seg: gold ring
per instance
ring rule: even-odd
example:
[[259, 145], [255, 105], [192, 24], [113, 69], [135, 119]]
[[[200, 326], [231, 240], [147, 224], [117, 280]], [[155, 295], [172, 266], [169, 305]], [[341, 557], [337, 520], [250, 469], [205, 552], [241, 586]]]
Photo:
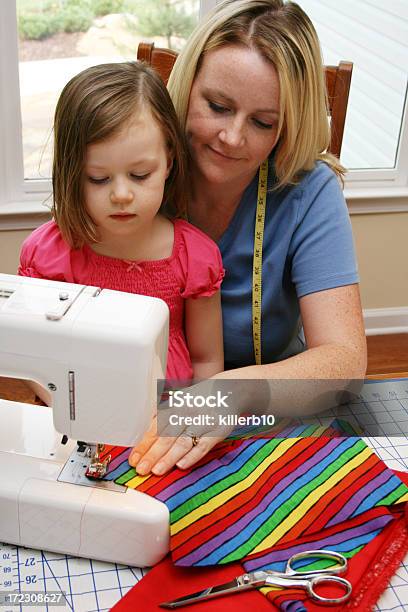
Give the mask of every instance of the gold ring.
[[191, 435], [192, 445], [193, 448], [198, 445], [199, 439], [199, 437], [195, 435]]

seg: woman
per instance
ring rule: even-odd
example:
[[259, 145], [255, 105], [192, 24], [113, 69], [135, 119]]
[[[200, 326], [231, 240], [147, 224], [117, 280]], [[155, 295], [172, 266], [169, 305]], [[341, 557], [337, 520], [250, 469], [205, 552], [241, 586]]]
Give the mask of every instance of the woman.
[[[328, 379], [358, 379], [364, 376], [366, 368], [366, 347], [350, 222], [339, 182], [344, 172], [337, 158], [325, 152], [330, 139], [320, 47], [313, 25], [298, 4], [281, 0], [226, 0], [204, 19], [193, 33], [175, 65], [168, 86], [181, 122], [190, 138], [192, 196], [189, 208], [189, 220], [218, 242], [226, 272], [222, 288], [224, 331], [225, 372], [214, 377], [227, 380]], [[152, 430], [132, 453], [130, 460], [139, 473], [164, 473], [174, 465], [189, 467], [206, 454], [223, 436], [188, 436], [156, 438]], [[257, 384], [242, 394], [241, 408], [250, 400], [261, 401], [265, 386]], [[267, 172], [267, 188], [264, 222], [262, 218], [262, 172]], [[260, 286], [262, 290], [262, 316], [258, 318]]]

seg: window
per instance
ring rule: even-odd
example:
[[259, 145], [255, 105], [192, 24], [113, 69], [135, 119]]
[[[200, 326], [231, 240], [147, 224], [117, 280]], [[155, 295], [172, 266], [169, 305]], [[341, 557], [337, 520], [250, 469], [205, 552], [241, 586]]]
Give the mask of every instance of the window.
[[[3, 227], [20, 227], [21, 213], [37, 213], [43, 209], [40, 205], [50, 194], [50, 148], [44, 145], [50, 140], [53, 108], [61, 88], [71, 76], [86, 66], [94, 63], [135, 58], [139, 40], [155, 40], [156, 44], [180, 48], [199, 12], [204, 13], [216, 4], [216, 0], [85, 0], [0, 0], [0, 222]], [[353, 169], [348, 176], [345, 192], [352, 210], [364, 210], [376, 200], [375, 210], [408, 210], [408, 130], [406, 92], [408, 57], [408, 4], [403, 0], [395, 0], [387, 7], [379, 0], [362, 0], [358, 3], [347, 0], [339, 4], [337, 0], [298, 0], [314, 22], [321, 38], [325, 63], [336, 63], [341, 59], [354, 61], [354, 69], [342, 158], [343, 163]], [[170, 40], [157, 30], [163, 10], [156, 12], [156, 23], [145, 15], [148, 6], [150, 16], [160, 6], [165, 5], [182, 16], [170, 32]], [[52, 6], [68, 9], [56, 11], [55, 20], [51, 19]], [[19, 41], [18, 28], [23, 36], [40, 39]], [[52, 36], [41, 38], [47, 29], [55, 29]], [[99, 14], [96, 5], [110, 8]], [[17, 24], [17, 12], [26, 17]], [[38, 19], [27, 19], [31, 13], [37, 13]], [[10, 225], [4, 225], [9, 217]]]
[[76, 74], [87, 67], [101, 63], [134, 60], [139, 42], [144, 39], [155, 42], [157, 46], [165, 46], [179, 51], [198, 21], [198, 2], [194, 0], [106, 0], [63, 0], [57, 4], [54, 0], [16, 0], [19, 41], [19, 73], [21, 108], [24, 179], [49, 179], [51, 175], [52, 146], [50, 137], [55, 104], [64, 85]]
[[[51, 126], [55, 103], [62, 88], [71, 76], [88, 66], [98, 63], [136, 58], [139, 40], [150, 40], [161, 46], [170, 46], [179, 50], [199, 18], [200, 0], [1, 0], [0, 5], [0, 219], [3, 227], [9, 227], [4, 219], [17, 214], [45, 211], [38, 205], [50, 196]], [[11, 227], [20, 227], [19, 223], [11, 222]]]
[[302, 6], [314, 22], [320, 39], [325, 64], [336, 64], [341, 60], [351, 60], [354, 65], [348, 108], [348, 113], [342, 151], [342, 160], [348, 169], [388, 169], [395, 168], [407, 85], [408, 37], [408, 2], [399, 9], [394, 2], [387, 6], [379, 2], [360, 2], [356, 11], [356, 2], [335, 2], [331, 0], [299, 0]]
[[[385, 4], [379, 0], [362, 0], [357, 4], [351, 0], [345, 0], [340, 3], [336, 0], [298, 0], [315, 25], [321, 43], [324, 62], [328, 64], [336, 64], [341, 60], [353, 61], [353, 70], [341, 159], [344, 165], [350, 170], [346, 182], [346, 195], [351, 193], [355, 197], [373, 199], [379, 192], [399, 198], [408, 198], [408, 177], [407, 170], [408, 158], [407, 87], [408, 45], [408, 2], [398, 0]], [[385, 210], [407, 210], [408, 206], [394, 200], [393, 204], [387, 203]], [[354, 211], [362, 208], [354, 206]]]

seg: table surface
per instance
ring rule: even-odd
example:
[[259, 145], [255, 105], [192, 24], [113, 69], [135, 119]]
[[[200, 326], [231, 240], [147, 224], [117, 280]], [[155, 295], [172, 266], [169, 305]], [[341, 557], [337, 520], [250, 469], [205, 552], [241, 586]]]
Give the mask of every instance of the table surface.
[[[66, 603], [57, 609], [73, 612], [107, 612], [145, 574], [146, 570], [80, 558], [0, 543], [0, 570], [10, 572], [13, 579], [13, 589], [23, 593], [29, 591], [65, 591], [67, 595]], [[397, 571], [390, 584], [375, 607], [376, 612], [406, 612], [408, 601], [408, 557]], [[373, 446], [376, 451], [392, 469], [406, 469], [408, 465], [408, 450], [407, 439], [398, 442], [396, 438], [378, 438]], [[27, 403], [41, 403], [28, 384], [24, 381], [0, 377], [0, 398]], [[408, 372], [397, 372], [391, 374], [373, 375], [366, 377], [371, 380], [408, 378]], [[45, 606], [25, 607], [14, 606], [3, 610], [10, 612], [35, 609], [39, 612], [49, 612], [49, 607]], [[408, 412], [408, 390], [404, 390], [403, 408]]]
[[41, 400], [37, 397], [26, 381], [22, 380], [3, 377], [0, 377], [0, 399], [10, 400], [18, 402], [34, 404], [42, 404]]

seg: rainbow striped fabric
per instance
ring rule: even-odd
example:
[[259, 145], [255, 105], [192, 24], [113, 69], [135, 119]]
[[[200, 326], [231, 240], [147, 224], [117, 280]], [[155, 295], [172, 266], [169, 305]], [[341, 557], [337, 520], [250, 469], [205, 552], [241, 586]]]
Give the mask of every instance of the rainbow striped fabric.
[[[394, 517], [387, 507], [408, 501], [408, 489], [359, 437], [339, 437], [339, 431], [331, 429], [324, 437], [284, 437], [282, 430], [277, 438], [228, 439], [219, 444], [195, 466], [188, 470], [173, 469], [168, 475], [138, 477], [127, 461], [130, 450], [112, 446], [106, 449], [113, 457], [106, 478], [152, 495], [166, 504], [170, 512], [171, 553], [174, 563], [185, 566], [203, 566], [243, 560], [248, 571], [260, 568], [281, 570], [292, 553], [307, 549], [328, 548], [352, 556], [381, 531]], [[298, 428], [290, 434], [302, 435]]]

